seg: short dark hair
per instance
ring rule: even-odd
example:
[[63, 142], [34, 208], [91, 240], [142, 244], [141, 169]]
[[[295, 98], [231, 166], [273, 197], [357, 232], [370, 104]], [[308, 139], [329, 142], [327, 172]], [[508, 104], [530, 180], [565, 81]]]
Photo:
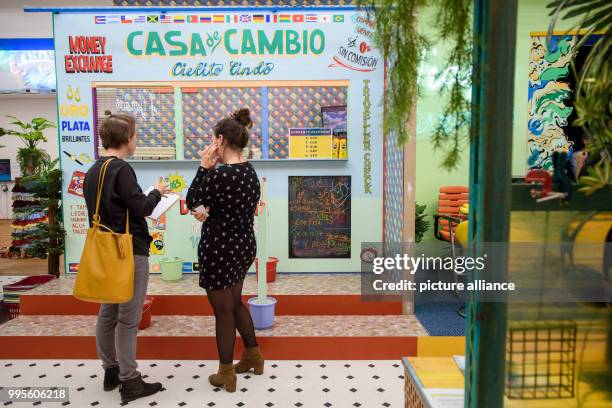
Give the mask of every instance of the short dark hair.
[[249, 129], [253, 126], [253, 122], [250, 116], [250, 112], [248, 108], [242, 108], [229, 116], [219, 121], [214, 128], [214, 133], [216, 137], [223, 135], [225, 140], [229, 143], [230, 146], [236, 146], [241, 149], [245, 148], [249, 140]]
[[105, 112], [106, 117], [102, 122], [99, 129], [99, 133], [104, 149], [115, 148], [119, 148], [128, 143], [130, 139], [135, 133], [136, 122], [133, 116], [123, 113], [118, 113], [114, 114], [107, 110]]

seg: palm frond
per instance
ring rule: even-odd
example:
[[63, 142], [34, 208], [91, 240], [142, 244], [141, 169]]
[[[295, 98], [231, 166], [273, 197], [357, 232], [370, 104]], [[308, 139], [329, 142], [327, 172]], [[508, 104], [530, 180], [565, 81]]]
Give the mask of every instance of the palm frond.
[[[610, 173], [612, 158], [612, 133], [610, 126], [612, 119], [612, 70], [610, 53], [612, 49], [612, 3], [608, 0], [554, 0], [547, 5], [552, 16], [548, 33], [549, 45], [552, 38], [555, 26], [562, 20], [574, 19], [578, 21], [568, 32], [576, 30], [579, 34], [572, 61], [572, 69], [577, 80], [574, 104], [577, 115], [574, 125], [580, 126], [588, 137], [586, 149], [597, 160], [587, 171], [587, 175], [580, 178], [581, 187], [579, 191], [589, 194], [612, 184]], [[590, 40], [592, 35], [601, 35], [600, 39], [593, 45], [580, 70], [576, 70], [575, 57], [582, 46]]]

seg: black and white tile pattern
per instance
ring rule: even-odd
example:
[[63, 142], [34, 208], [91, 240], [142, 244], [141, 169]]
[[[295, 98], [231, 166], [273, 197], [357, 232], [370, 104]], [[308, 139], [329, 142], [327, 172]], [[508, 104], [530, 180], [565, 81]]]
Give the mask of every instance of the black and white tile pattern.
[[[165, 360], [157, 361], [141, 360], [139, 370], [151, 381], [161, 381], [166, 390], [153, 396], [124, 405], [131, 407], [147, 407], [250, 408], [254, 407], [267, 408], [374, 408], [403, 407], [403, 371], [400, 361], [267, 361], [265, 375], [239, 374], [237, 392], [232, 394], [208, 385], [207, 376], [216, 371], [217, 361], [175, 361]], [[103, 372], [97, 360], [56, 360], [0, 360], [0, 386], [66, 386], [70, 388], [70, 403], [65, 405], [58, 403], [45, 403], [32, 406], [65, 406], [83, 408], [121, 407], [118, 391], [106, 392], [102, 390]], [[5, 403], [0, 406], [29, 406], [33, 403]]]

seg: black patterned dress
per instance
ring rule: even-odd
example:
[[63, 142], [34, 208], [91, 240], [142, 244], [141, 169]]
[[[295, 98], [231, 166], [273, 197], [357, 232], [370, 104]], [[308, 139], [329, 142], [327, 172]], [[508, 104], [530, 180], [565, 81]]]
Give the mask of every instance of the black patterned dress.
[[186, 201], [189, 209], [194, 210], [199, 206], [210, 207], [209, 216], [202, 225], [201, 238], [198, 249], [198, 255], [200, 271], [199, 285], [206, 290], [216, 290], [228, 288], [243, 280], [256, 255], [256, 242], [253, 227], [255, 210], [260, 197], [260, 184], [254, 168], [248, 161], [242, 163], [223, 165], [211, 170], [200, 167], [187, 193]]

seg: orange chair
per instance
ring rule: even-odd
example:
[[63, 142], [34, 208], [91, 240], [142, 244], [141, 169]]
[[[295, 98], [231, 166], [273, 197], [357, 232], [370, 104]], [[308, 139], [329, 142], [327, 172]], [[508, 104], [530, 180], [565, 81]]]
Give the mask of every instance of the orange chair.
[[469, 202], [469, 188], [464, 186], [444, 186], [440, 188], [438, 207], [438, 211], [434, 216], [434, 234], [437, 239], [454, 243], [454, 232], [456, 227], [459, 223], [467, 218], [465, 215], [460, 213], [460, 207], [464, 204]]

